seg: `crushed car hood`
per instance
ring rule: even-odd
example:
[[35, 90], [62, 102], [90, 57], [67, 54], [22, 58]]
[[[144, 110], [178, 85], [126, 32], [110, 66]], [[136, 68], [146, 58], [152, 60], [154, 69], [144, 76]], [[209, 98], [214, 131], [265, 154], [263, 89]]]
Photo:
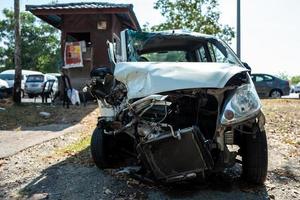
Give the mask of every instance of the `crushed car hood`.
[[122, 82], [126, 85], [128, 92], [128, 99], [139, 98], [158, 93], [182, 89], [203, 88], [223, 88], [230, 78], [236, 74], [245, 71], [249, 71], [245, 68], [227, 63], [216, 63], [182, 62], [124, 62], [120, 63], [117, 63], [115, 67], [114, 75], [116, 79]]

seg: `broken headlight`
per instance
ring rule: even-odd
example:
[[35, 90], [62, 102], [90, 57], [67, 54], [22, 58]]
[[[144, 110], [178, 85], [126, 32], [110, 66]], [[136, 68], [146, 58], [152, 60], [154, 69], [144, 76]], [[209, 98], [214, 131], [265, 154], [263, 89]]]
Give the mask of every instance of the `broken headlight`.
[[223, 109], [222, 117], [221, 120], [221, 124], [227, 125], [232, 124], [238, 123], [246, 120], [257, 115], [260, 110], [261, 106], [260, 100], [258, 96], [254, 86], [252, 82], [248, 83], [250, 84], [241, 85], [243, 86], [238, 87], [233, 95], [232, 95], [230, 100], [225, 105], [225, 109]]

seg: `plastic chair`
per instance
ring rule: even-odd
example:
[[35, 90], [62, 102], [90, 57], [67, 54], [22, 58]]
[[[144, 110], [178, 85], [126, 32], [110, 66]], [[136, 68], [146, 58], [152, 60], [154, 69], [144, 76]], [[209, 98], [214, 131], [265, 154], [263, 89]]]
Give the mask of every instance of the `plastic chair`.
[[42, 99], [42, 103], [47, 103], [47, 99], [50, 98], [51, 98], [53, 91], [53, 86], [55, 82], [55, 80], [48, 80], [44, 83], [43, 88], [41, 95]]

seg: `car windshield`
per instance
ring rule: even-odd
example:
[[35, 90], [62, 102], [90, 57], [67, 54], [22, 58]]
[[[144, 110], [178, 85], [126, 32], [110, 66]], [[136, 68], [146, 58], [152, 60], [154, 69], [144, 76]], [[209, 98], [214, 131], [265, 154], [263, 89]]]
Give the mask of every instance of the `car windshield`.
[[223, 42], [212, 37], [209, 37], [198, 34], [181, 32], [182, 33], [160, 32], [152, 33], [142, 32], [138, 32], [131, 30], [126, 30], [127, 54], [127, 61], [132, 62], [145, 62], [149, 61], [154, 62], [207, 62], [228, 63], [242, 66], [239, 61], [230, 48]]
[[26, 82], [43, 82], [44, 80], [44, 76], [42, 75], [29, 75], [27, 78]]
[[0, 79], [5, 80], [14, 80], [14, 74], [0, 74]]

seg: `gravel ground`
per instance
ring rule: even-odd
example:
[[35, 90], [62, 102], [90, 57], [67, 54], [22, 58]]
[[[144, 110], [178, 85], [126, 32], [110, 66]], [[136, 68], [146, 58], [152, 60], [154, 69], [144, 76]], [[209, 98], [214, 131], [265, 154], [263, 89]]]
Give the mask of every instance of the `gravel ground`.
[[202, 199], [280, 199], [284, 200], [293, 199], [300, 199], [300, 100], [263, 100], [264, 109], [267, 119], [267, 127], [269, 150], [269, 171], [266, 183], [264, 186], [257, 187], [246, 184], [239, 177], [241, 169], [237, 166], [228, 170], [222, 174], [218, 174], [211, 178], [205, 183], [192, 183], [173, 186], [166, 186], [142, 183], [138, 180], [122, 175], [117, 174], [118, 169], [104, 171], [98, 170], [94, 165], [90, 157], [88, 147], [83, 149], [76, 153], [68, 151], [61, 153], [68, 145], [75, 143], [84, 138], [93, 130], [97, 114], [96, 110], [79, 122], [85, 125], [83, 129], [78, 131], [66, 134], [57, 138], [24, 150], [10, 157], [0, 160], [0, 199], [114, 199]]

